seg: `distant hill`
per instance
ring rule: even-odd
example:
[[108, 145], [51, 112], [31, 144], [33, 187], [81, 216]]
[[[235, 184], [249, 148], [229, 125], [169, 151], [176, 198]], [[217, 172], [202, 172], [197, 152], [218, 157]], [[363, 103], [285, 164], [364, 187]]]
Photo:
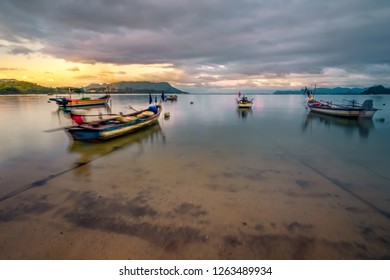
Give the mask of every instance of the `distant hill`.
[[[86, 91], [91, 92], [107, 92], [130, 93], [160, 93], [164, 91], [166, 93], [185, 93], [177, 88], [172, 87], [169, 83], [165, 82], [154, 83], [154, 82], [124, 82], [119, 82], [107, 84], [91, 84], [83, 88], [77, 88], [69, 87], [75, 92], [82, 92]], [[37, 84], [23, 81], [19, 81], [15, 79], [0, 79], [0, 94], [40, 94], [55, 93], [63, 94], [68, 93], [68, 87], [64, 87], [54, 88], [41, 86]]]
[[0, 79], [0, 94], [43, 94], [52, 93], [56, 90], [55, 89], [48, 87], [41, 86], [34, 83], [26, 82], [22, 81], [18, 81], [14, 79]]
[[385, 87], [381, 85], [376, 85], [378, 86], [373, 86], [367, 89], [360, 94], [390, 94], [390, 88], [385, 88]]
[[[366, 90], [365, 88], [349, 88], [337, 87], [335, 88], [316, 88], [314, 93], [317, 94], [341, 94], [346, 95], [350, 94], [352, 95], [356, 94], [360, 94]], [[300, 90], [283, 90], [275, 91], [274, 94], [304, 94], [304, 90], [302, 89]]]
[[123, 82], [118, 82], [107, 84], [106, 83], [102, 84], [90, 84], [84, 88], [88, 91], [96, 91], [100, 92], [100, 91], [132, 93], [152, 92], [161, 92], [163, 91], [167, 93], [185, 93], [177, 88], [172, 87], [169, 83], [165, 82], [157, 82], [159, 83], [143, 81], [145, 82], [141, 82], [121, 81]]

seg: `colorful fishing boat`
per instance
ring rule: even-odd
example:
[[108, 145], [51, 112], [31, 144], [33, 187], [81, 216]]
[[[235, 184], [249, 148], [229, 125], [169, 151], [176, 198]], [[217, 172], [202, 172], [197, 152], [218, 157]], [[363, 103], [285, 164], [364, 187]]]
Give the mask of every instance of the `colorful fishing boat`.
[[64, 108], [85, 107], [98, 106], [102, 106], [107, 105], [110, 99], [110, 95], [107, 94], [98, 98], [94, 98], [84, 97], [80, 99], [75, 99], [71, 97], [59, 97], [51, 98], [48, 100], [56, 102], [56, 104], [60, 107]]
[[240, 91], [238, 94], [238, 100], [236, 97], [236, 100], [238, 108], [251, 108], [253, 104], [253, 101], [254, 99], [249, 100], [245, 95], [241, 95]]
[[75, 125], [65, 128], [68, 134], [75, 140], [97, 142], [114, 138], [131, 133], [140, 129], [157, 123], [163, 107], [159, 104], [157, 105], [150, 106], [146, 109], [125, 115], [121, 114], [100, 120], [87, 122], [84, 121], [85, 116], [71, 113], [71, 117]]
[[307, 105], [310, 111], [329, 115], [341, 117], [354, 118], [372, 118], [378, 109], [373, 107], [373, 101], [370, 99], [365, 100], [362, 104], [359, 103], [354, 100], [346, 100], [349, 104], [336, 104], [332, 102], [319, 100], [321, 101], [316, 100], [312, 91], [305, 88], [305, 92], [308, 98]]

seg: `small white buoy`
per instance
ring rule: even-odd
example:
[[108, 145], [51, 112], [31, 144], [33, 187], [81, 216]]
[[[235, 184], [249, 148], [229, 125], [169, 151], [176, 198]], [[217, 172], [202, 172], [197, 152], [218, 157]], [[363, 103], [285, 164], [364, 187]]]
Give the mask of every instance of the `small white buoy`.
[[170, 113], [169, 112], [165, 112], [164, 114], [164, 118], [169, 118], [170, 117]]

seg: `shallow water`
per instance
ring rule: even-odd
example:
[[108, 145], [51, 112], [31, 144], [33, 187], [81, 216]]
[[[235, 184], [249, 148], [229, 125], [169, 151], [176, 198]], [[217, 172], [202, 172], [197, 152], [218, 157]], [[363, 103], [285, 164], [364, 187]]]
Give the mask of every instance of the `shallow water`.
[[[5, 259], [378, 259], [390, 257], [390, 158], [390, 109], [390, 96], [373, 96], [374, 105], [381, 109], [371, 120], [348, 120], [328, 117], [309, 113], [304, 104], [305, 96], [253, 95], [254, 105], [252, 110], [236, 110], [233, 95], [179, 95], [178, 102], [163, 102], [163, 112], [170, 112], [171, 118], [160, 117], [159, 124], [134, 134], [100, 144], [74, 143], [62, 130], [44, 132], [71, 124], [67, 116], [44, 96], [0, 96], [0, 128], [2, 132], [0, 150], [0, 258]], [[129, 112], [128, 105], [138, 110], [148, 105], [148, 95], [114, 95], [110, 108], [96, 108], [89, 110], [90, 114]], [[325, 100], [351, 99], [351, 96], [320, 96]], [[352, 96], [362, 102], [366, 97]]]

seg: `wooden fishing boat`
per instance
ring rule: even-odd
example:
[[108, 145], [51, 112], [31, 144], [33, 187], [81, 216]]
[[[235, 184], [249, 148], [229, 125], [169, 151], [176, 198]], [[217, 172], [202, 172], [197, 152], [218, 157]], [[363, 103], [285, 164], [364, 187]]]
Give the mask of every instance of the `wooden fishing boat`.
[[150, 106], [146, 109], [125, 115], [121, 114], [108, 118], [100, 120], [88, 122], [84, 122], [84, 119], [82, 115], [76, 115], [71, 113], [71, 118], [77, 124], [66, 128], [65, 129], [70, 136], [75, 140], [97, 142], [106, 140], [128, 134], [140, 129], [157, 123], [162, 110], [160, 103], [159, 105]]
[[177, 101], [178, 97], [176, 94], [172, 94], [174, 95], [169, 95], [165, 97], [165, 101]]
[[354, 118], [372, 118], [378, 109], [373, 107], [373, 102], [370, 98], [366, 100], [361, 104], [353, 100], [346, 100], [349, 104], [336, 104], [332, 102], [315, 100], [314, 96], [311, 90], [305, 88], [305, 92], [308, 97], [307, 105], [310, 111], [329, 115], [341, 117]]
[[71, 97], [59, 97], [51, 98], [48, 100], [52, 101], [56, 102], [56, 103], [59, 107], [68, 108], [83, 107], [100, 106], [107, 105], [110, 99], [110, 95], [107, 94], [98, 98], [94, 98], [84, 97], [80, 99], [75, 99]]
[[250, 100], [244, 95], [241, 96], [241, 93], [239, 93], [239, 99], [236, 98], [238, 108], [251, 108], [253, 104], [253, 100], [255, 99]]

